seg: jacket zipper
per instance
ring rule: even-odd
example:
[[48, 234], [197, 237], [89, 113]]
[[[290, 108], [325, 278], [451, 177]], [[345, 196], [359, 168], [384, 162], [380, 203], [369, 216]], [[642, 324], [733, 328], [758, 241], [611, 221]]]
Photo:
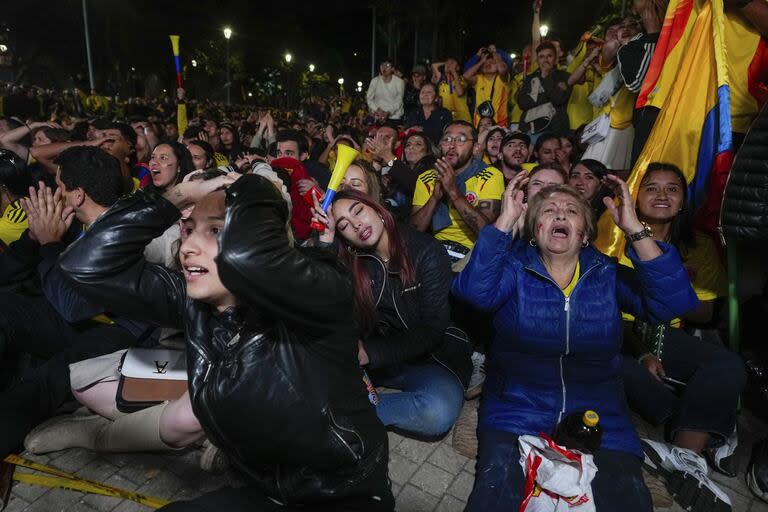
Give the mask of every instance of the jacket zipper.
[[567, 390], [564, 378], [564, 356], [570, 354], [570, 298], [574, 293], [583, 279], [600, 265], [594, 265], [580, 276], [570, 295], [566, 297], [558, 284], [550, 277], [545, 275], [530, 267], [524, 267], [529, 271], [539, 276], [555, 285], [563, 294], [564, 298], [564, 309], [566, 320], [566, 349], [564, 355], [559, 356], [559, 369], [561, 385], [562, 398], [561, 407], [558, 416], [557, 423], [559, 424], [561, 421], [566, 409]]

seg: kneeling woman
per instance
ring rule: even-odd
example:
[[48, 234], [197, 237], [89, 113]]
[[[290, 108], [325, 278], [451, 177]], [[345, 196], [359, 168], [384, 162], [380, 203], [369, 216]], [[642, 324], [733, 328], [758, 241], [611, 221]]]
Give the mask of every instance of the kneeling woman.
[[472, 370], [471, 350], [465, 334], [449, 324], [448, 296], [451, 282], [450, 262], [442, 245], [433, 238], [404, 225], [397, 225], [392, 216], [382, 205], [369, 197], [353, 191], [339, 193], [327, 215], [315, 208], [315, 218], [328, 226], [320, 238], [321, 244], [338, 246], [338, 252], [352, 270], [356, 285], [356, 302], [363, 321], [363, 333], [359, 342], [359, 363], [370, 371], [373, 384], [398, 389], [403, 392], [381, 394], [376, 410], [383, 423], [417, 435], [434, 436], [445, 434], [456, 420], [464, 401], [464, 392]]
[[[187, 337], [189, 392], [160, 411], [158, 443], [183, 447], [204, 434], [229, 456], [230, 460], [249, 477], [250, 485], [240, 489], [224, 488], [194, 500], [194, 504], [170, 504], [167, 510], [277, 510], [275, 503], [308, 507], [314, 510], [392, 510], [393, 500], [387, 477], [387, 436], [368, 400], [356, 357], [357, 333], [353, 318], [353, 285], [347, 269], [322, 252], [292, 248], [287, 227], [288, 205], [270, 181], [257, 175], [234, 179], [231, 174], [204, 181], [178, 183], [162, 196], [153, 191], [141, 191], [120, 201], [97, 221], [60, 261], [61, 267], [90, 299], [109, 305], [113, 311], [157, 324], [184, 327]], [[183, 222], [180, 258], [182, 273], [145, 262], [141, 252], [146, 244], [179, 219], [180, 209], [195, 203], [191, 217]], [[110, 427], [100, 429], [99, 435], [108, 442]]]
[[502, 199], [502, 212], [495, 225], [482, 229], [468, 265], [455, 279], [452, 292], [480, 309], [493, 311], [497, 334], [487, 361], [488, 371], [479, 413], [479, 450], [475, 484], [466, 510], [484, 512], [516, 509], [524, 496], [525, 476], [519, 461], [518, 436], [552, 432], [560, 421], [573, 412], [594, 409], [600, 414], [603, 431], [601, 447], [594, 453], [598, 472], [591, 484], [598, 512], [626, 511], [651, 512], [652, 504], [641, 473], [643, 451], [628, 413], [621, 385], [621, 310], [629, 310], [644, 318], [667, 320], [696, 306], [697, 301], [675, 248], [649, 239], [635, 213], [626, 184], [610, 176], [621, 188], [621, 205], [618, 209], [610, 199], [605, 201], [617, 225], [634, 240], [628, 254], [636, 269], [619, 266], [589, 245], [595, 231], [590, 207], [576, 190], [566, 185], [547, 186], [530, 201], [525, 218], [526, 238], [513, 238], [510, 234], [523, 209], [522, 179], [512, 179]]

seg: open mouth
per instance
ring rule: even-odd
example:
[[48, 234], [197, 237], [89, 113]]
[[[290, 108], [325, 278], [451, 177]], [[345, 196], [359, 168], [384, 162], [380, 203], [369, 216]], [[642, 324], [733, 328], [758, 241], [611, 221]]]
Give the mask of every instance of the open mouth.
[[556, 226], [552, 228], [551, 234], [552, 238], [562, 239], [566, 239], [569, 235], [570, 231], [568, 227], [564, 226]]
[[193, 281], [205, 275], [209, 272], [207, 268], [200, 266], [188, 265], [184, 267], [184, 273], [187, 281]]
[[360, 232], [359, 237], [361, 241], [365, 241], [369, 239], [372, 234], [372, 230], [370, 227], [366, 227]]

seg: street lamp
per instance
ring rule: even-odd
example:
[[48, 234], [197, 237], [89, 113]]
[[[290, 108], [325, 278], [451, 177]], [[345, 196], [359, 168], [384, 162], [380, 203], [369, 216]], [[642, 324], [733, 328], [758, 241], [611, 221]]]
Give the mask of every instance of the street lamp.
[[228, 107], [231, 103], [230, 98], [230, 72], [229, 41], [232, 35], [232, 31], [230, 27], [226, 27], [223, 29], [223, 33], [226, 40], [226, 98]]
[[314, 72], [315, 70], [315, 65], [313, 64], [309, 64], [309, 72]]
[[343, 77], [337, 80], [338, 85], [339, 83], [340, 94], [344, 95], [343, 94], [344, 88], [343, 89], [344, 79]]
[[363, 82], [362, 81], [358, 81], [356, 85], [358, 86], [356, 87], [361, 87], [363, 86]]
[[548, 25], [542, 24], [539, 29], [541, 37], [546, 37], [549, 31], [549, 29]]
[[511, 53], [510, 56], [511, 59], [513, 60], [517, 58], [517, 54], [515, 53]]
[[0, 53], [5, 53], [8, 49], [8, 47], [4, 44], [0, 44]]
[[194, 59], [191, 60], [192, 67], [197, 67], [197, 61]]
[[286, 53], [284, 56], [284, 58], [287, 64], [290, 64], [292, 60], [292, 56], [290, 53]]

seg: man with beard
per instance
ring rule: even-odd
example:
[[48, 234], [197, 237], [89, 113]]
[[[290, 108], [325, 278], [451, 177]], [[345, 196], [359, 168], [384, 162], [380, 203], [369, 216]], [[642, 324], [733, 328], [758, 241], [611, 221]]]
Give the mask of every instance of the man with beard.
[[476, 129], [466, 121], [455, 121], [447, 126], [440, 141], [442, 156], [435, 164], [435, 169], [422, 173], [417, 180], [412, 205], [411, 223], [420, 231], [431, 230], [436, 239], [443, 243], [449, 255], [454, 262], [463, 258], [472, 248], [479, 232], [483, 227], [495, 221], [500, 211], [501, 197], [504, 190], [503, 174], [496, 168], [487, 166], [482, 160], [472, 158], [478, 138]]
[[527, 134], [520, 132], [513, 132], [504, 136], [501, 145], [501, 157], [499, 161], [504, 178], [505, 184], [512, 180], [517, 173], [524, 170], [529, 171], [536, 165], [527, 162], [530, 151], [530, 138]]

